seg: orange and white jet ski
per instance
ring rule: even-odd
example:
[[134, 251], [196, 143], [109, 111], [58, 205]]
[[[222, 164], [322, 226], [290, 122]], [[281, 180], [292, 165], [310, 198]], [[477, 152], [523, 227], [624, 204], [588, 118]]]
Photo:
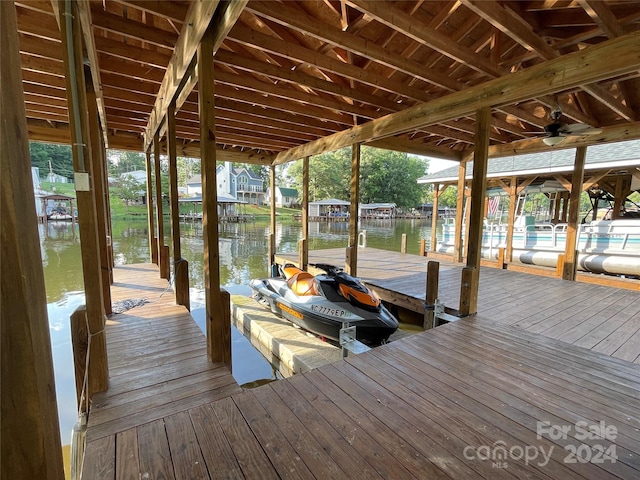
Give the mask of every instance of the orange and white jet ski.
[[324, 264], [312, 265], [327, 273], [315, 276], [292, 265], [288, 264], [280, 268], [281, 276], [264, 279], [255, 279], [250, 282], [254, 298], [273, 312], [298, 326], [319, 336], [336, 341], [339, 341], [339, 332], [345, 322], [356, 327], [356, 338], [367, 345], [374, 346], [386, 342], [391, 334], [397, 330], [398, 322], [370, 289], [365, 286], [357, 279], [347, 274], [337, 267]]

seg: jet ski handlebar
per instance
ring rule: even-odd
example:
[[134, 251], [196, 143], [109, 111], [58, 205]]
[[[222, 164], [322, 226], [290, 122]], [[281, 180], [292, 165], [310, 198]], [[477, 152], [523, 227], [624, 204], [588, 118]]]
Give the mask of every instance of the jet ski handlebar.
[[333, 265], [320, 263], [315, 263], [317, 264], [309, 264], [309, 265], [319, 269], [323, 270], [330, 276], [335, 276], [339, 273], [343, 271], [343, 269], [339, 267]]

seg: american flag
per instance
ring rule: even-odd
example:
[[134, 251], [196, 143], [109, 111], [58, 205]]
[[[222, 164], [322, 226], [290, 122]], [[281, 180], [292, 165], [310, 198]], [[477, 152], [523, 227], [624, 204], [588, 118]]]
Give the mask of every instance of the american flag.
[[488, 216], [493, 216], [495, 217], [497, 215], [500, 201], [500, 196], [493, 196], [489, 198], [488, 205]]

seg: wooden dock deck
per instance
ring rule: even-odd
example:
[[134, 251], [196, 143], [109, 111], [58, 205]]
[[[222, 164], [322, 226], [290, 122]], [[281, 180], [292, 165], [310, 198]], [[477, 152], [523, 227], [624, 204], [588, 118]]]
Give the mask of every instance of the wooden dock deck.
[[[144, 454], [152, 449], [174, 447], [162, 442], [162, 437], [174, 424], [165, 422], [165, 418], [181, 418], [189, 409], [242, 391], [225, 365], [209, 363], [206, 352], [206, 338], [184, 306], [175, 305], [173, 290], [167, 290], [167, 281], [160, 278], [157, 266], [152, 264], [138, 264], [118, 267], [114, 271], [114, 283], [112, 287], [112, 301], [147, 298], [147, 303], [121, 314], [112, 315], [107, 323], [106, 331], [109, 366], [109, 389], [94, 396], [88, 423], [86, 457], [83, 478], [130, 478], [123, 473], [147, 467], [147, 462], [156, 462], [157, 458], [150, 459]], [[119, 464], [113, 463], [117, 453]], [[159, 478], [152, 474], [149, 478]], [[149, 466], [149, 472], [155, 471]]]
[[[481, 267], [477, 319], [510, 325], [615, 357], [640, 364], [640, 280], [636, 291], [579, 282], [573, 282], [509, 270]], [[358, 277], [374, 288], [381, 298], [422, 312], [426, 289], [426, 257], [368, 248], [358, 250]], [[449, 309], [458, 310], [462, 265], [440, 261], [439, 298]], [[309, 263], [327, 263], [342, 266], [345, 260], [345, 249], [309, 251]], [[280, 255], [277, 257], [297, 262], [297, 255]]]
[[[177, 315], [170, 292], [159, 297], [165, 287], [159, 282], [142, 284], [138, 294], [154, 301], [115, 318], [108, 328], [112, 389], [96, 397], [89, 423], [83, 479], [212, 479], [216, 478], [473, 479], [531, 478], [552, 479], [637, 479], [640, 475], [640, 367], [633, 363], [491, 319], [488, 315], [468, 318], [384, 345], [371, 351], [250, 390], [241, 391], [227, 372], [205, 361], [204, 338], [199, 330], [179, 340], [190, 329], [188, 321], [167, 328], [169, 320]], [[131, 296], [131, 289], [157, 267], [137, 264], [117, 272], [115, 292]], [[141, 342], [149, 336], [159, 349], [147, 351]], [[160, 370], [151, 370], [151, 364], [160, 365]]]
[[[115, 445], [103, 453], [103, 470], [93, 470], [92, 479], [135, 478], [197, 479], [229, 478], [444, 479], [507, 479], [520, 478], [563, 479], [636, 479], [640, 474], [640, 372], [633, 364], [507, 326], [466, 319], [374, 349], [364, 354], [206, 404], [196, 406], [138, 427], [117, 437]], [[600, 431], [600, 438], [585, 438], [584, 430]]]

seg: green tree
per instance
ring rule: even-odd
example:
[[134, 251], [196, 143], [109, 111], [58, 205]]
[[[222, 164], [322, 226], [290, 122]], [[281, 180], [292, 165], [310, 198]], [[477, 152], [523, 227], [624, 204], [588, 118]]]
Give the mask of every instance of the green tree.
[[178, 185], [182, 187], [186, 187], [188, 181], [192, 176], [201, 174], [201, 163], [200, 159], [196, 158], [182, 157], [178, 157], [176, 165], [177, 171], [178, 181]]
[[146, 169], [146, 157], [143, 153], [130, 151], [109, 150], [107, 155], [108, 159], [108, 166], [109, 176], [118, 177], [123, 173]]
[[44, 178], [50, 173], [50, 165], [53, 173], [64, 176], [68, 178], [73, 178], [73, 160], [70, 146], [66, 145], [49, 144], [37, 142], [30, 142], [29, 145], [31, 161], [32, 166], [39, 168], [40, 177]]
[[138, 199], [144, 192], [144, 185], [136, 180], [132, 175], [126, 175], [119, 180], [119, 188], [113, 192], [122, 200], [125, 205], [125, 210], [128, 212], [129, 205]]
[[[320, 200], [329, 198], [348, 199], [350, 190], [349, 187], [350, 183], [351, 167], [351, 151], [348, 147], [334, 152], [326, 153], [311, 158], [309, 164], [309, 193], [310, 201]], [[303, 182], [302, 173], [303, 161], [297, 161], [289, 167], [287, 174], [294, 181], [301, 195]]]
[[453, 186], [450, 186], [444, 190], [440, 195], [438, 201], [440, 207], [444, 207], [455, 208], [457, 203], [457, 187]]
[[428, 167], [428, 160], [398, 152], [378, 149], [364, 146], [361, 152], [361, 174], [360, 199], [361, 203], [395, 203], [399, 208], [407, 209], [417, 206], [422, 202], [425, 194], [425, 187], [417, 182], [418, 178], [424, 175]]

